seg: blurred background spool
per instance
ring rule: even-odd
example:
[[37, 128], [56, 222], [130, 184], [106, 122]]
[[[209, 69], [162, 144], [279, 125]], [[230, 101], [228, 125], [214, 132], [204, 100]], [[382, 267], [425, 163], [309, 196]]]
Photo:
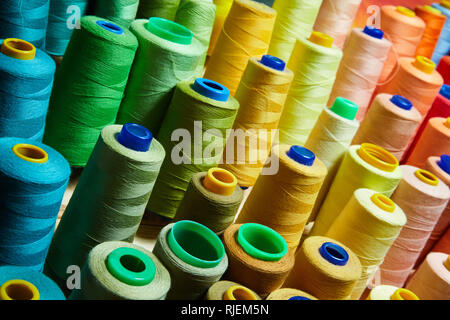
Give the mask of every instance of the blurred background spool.
[[441, 11], [431, 6], [426, 5], [424, 6], [417, 6], [415, 9], [417, 16], [421, 18], [425, 23], [426, 27], [424, 33], [416, 51], [415, 56], [424, 56], [431, 59], [438, 41], [447, 19], [446, 16], [441, 13]]
[[273, 160], [280, 165], [276, 175], [261, 175], [247, 199], [237, 219], [236, 223], [256, 222], [267, 226], [278, 232], [286, 241], [290, 249], [295, 250], [299, 244], [304, 227], [307, 222], [324, 179], [327, 173], [326, 167], [320, 159], [315, 157], [314, 153], [307, 149], [299, 146], [277, 145], [272, 148], [272, 156], [277, 158]]
[[75, 30], [63, 60], [57, 72], [51, 98], [44, 137], [44, 142], [50, 145], [63, 154], [72, 166], [85, 166], [97, 141], [103, 127], [114, 123], [124, 92], [126, 84], [137, 46], [137, 40], [130, 31], [108, 21], [92, 16], [88, 16], [81, 19], [81, 29]]
[[10, 265], [25, 266], [38, 271], [42, 270], [55, 226], [57, 217], [70, 174], [70, 168], [66, 160], [55, 150], [43, 144], [20, 138], [6, 138], [0, 138], [0, 151], [2, 155], [0, 162], [0, 210], [2, 214], [2, 222], [0, 226], [0, 232], [2, 236], [0, 240], [0, 265]]
[[[174, 217], [186, 191], [190, 180], [195, 173], [207, 171], [218, 164], [222, 157], [222, 153], [227, 137], [227, 129], [231, 129], [233, 123], [235, 119], [239, 104], [236, 99], [230, 96], [228, 89], [220, 84], [210, 80], [199, 78], [194, 82], [179, 82], [158, 136], [159, 140], [166, 150], [167, 155], [157, 180], [147, 208], [149, 211], [170, 219]], [[181, 136], [176, 136], [177, 141], [172, 141], [171, 137], [175, 129], [187, 130], [190, 135], [188, 139]], [[178, 143], [179, 139], [185, 142]]]
[[353, 21], [355, 18], [361, 3], [361, 0], [324, 0], [321, 7], [316, 21], [314, 26], [314, 30], [330, 35], [334, 40], [334, 44], [339, 48], [343, 48], [347, 36], [350, 31]]
[[211, 36], [210, 43], [207, 55], [210, 56], [214, 50], [215, 46], [220, 35], [225, 21], [232, 6], [233, 0], [213, 0], [213, 2], [216, 6], [216, 15], [213, 30]]
[[178, 208], [174, 221], [187, 220], [191, 220], [200, 223], [209, 228], [216, 233], [222, 233], [234, 220], [243, 199], [243, 191], [237, 184], [237, 179], [233, 174], [226, 170], [218, 168], [212, 168], [205, 172], [197, 173], [193, 175], [185, 194]]
[[446, 185], [430, 172], [410, 166], [402, 165], [403, 177], [398, 187], [391, 198], [396, 204], [402, 208], [407, 217], [408, 221], [389, 251], [383, 263], [380, 267], [380, 275], [379, 279], [381, 283], [403, 287], [433, 229], [445, 208], [450, 197], [450, 191]]
[[288, 64], [288, 68], [294, 72], [295, 74], [281, 117], [279, 125], [280, 133], [280, 143], [292, 145], [304, 145], [308, 136], [313, 128], [323, 107], [325, 107], [329, 98], [340, 62], [342, 57], [342, 51], [336, 47], [332, 47], [333, 38], [321, 33], [313, 32], [309, 39], [301, 38], [297, 40], [292, 56]]
[[168, 270], [171, 277], [171, 287], [167, 297], [168, 300], [198, 300], [206, 293], [208, 289], [222, 277], [228, 266], [228, 259], [221, 241], [211, 230], [202, 225], [195, 222], [185, 220], [165, 226], [159, 233], [153, 252], [161, 261]]
[[282, 112], [293, 77], [293, 72], [285, 67], [285, 62], [275, 57], [265, 54], [260, 61], [255, 57], [250, 59], [235, 96], [240, 103], [240, 107], [233, 126], [234, 131], [243, 130], [244, 134], [249, 135], [249, 140], [231, 137], [226, 144], [230, 145], [224, 150], [224, 162], [221, 166], [234, 174], [238, 180], [240, 186], [248, 187], [254, 185], [269, 155], [273, 141], [276, 137], [279, 120]]
[[10, 38], [5, 40], [1, 43], [0, 56], [0, 85], [1, 89], [0, 94], [0, 137], [7, 136], [12, 137], [21, 137], [36, 141], [42, 141], [44, 133], [45, 122], [53, 81], [55, 70], [55, 64], [51, 58], [41, 50], [37, 49], [29, 42], [19, 39]]
[[318, 213], [312, 230], [310, 235], [325, 235], [331, 225], [340, 213], [352, 196], [355, 190], [361, 188], [368, 188], [390, 197], [396, 188], [402, 177], [402, 171], [396, 158], [386, 150], [378, 146], [368, 143], [364, 143], [361, 145], [354, 145], [350, 147], [345, 156], [331, 185], [328, 193]]
[[422, 300], [450, 300], [450, 257], [448, 254], [437, 252], [433, 252], [428, 255], [426, 259], [412, 277], [406, 287], [410, 290], [414, 291]]
[[57, 285], [50, 279], [41, 273], [26, 267], [5, 266], [0, 268], [0, 300], [65, 300], [65, 296]]
[[435, 245], [431, 251], [434, 252], [443, 252], [447, 254], [450, 254], [450, 226]]
[[300, 290], [288, 288], [283, 288], [274, 291], [265, 299], [268, 300], [316, 300], [318, 299], [309, 294]]
[[128, 28], [133, 21], [135, 20], [139, 4], [139, 0], [96, 0], [95, 15], [109, 20], [122, 26]]
[[306, 38], [310, 35], [322, 4], [322, 0], [275, 0], [272, 7], [276, 10], [277, 15], [268, 52], [269, 54], [277, 57], [287, 62], [289, 60], [297, 39], [300, 38]]
[[436, 64], [440, 61], [442, 57], [448, 55], [450, 52], [450, 3], [448, 0], [444, 0], [439, 3], [433, 3], [432, 6], [440, 11], [446, 16], [447, 20], [442, 31], [434, 52], [432, 59]]
[[181, 0], [140, 0], [137, 15], [137, 19], [148, 19], [152, 17], [157, 17], [169, 20], [174, 20], [180, 1]]
[[379, 285], [371, 290], [366, 300], [421, 300], [416, 294], [409, 290], [389, 285]]
[[409, 100], [399, 95], [379, 94], [373, 101], [351, 144], [358, 145], [364, 143], [371, 143], [380, 146], [388, 151], [397, 158], [398, 162], [402, 160], [409, 144], [422, 120], [420, 112], [415, 108]]
[[448, 85], [450, 85], [450, 56], [446, 55], [448, 56], [443, 56], [440, 60], [436, 70], [440, 73], [444, 80], [444, 83]]
[[71, 265], [83, 265], [91, 249], [101, 243], [108, 241], [125, 241], [132, 242], [141, 220], [165, 155], [163, 147], [151, 134], [147, 129], [139, 125], [127, 124], [123, 126], [113, 125], [104, 128], [90, 159], [82, 174], [74, 192], [66, 208], [52, 242], [47, 261], [46, 269], [50, 269], [49, 275], [55, 274], [58, 279], [53, 279], [62, 282], [69, 276], [66, 272], [67, 267]]
[[101, 243], [93, 248], [88, 257], [81, 272], [80, 289], [74, 289], [69, 297], [70, 300], [164, 300], [170, 288], [171, 282], [169, 272], [155, 255], [149, 251], [139, 246], [125, 242], [115, 241]]
[[357, 116], [358, 121], [362, 120], [366, 113], [377, 84], [389, 51], [392, 46], [391, 42], [383, 37], [383, 32], [382, 30], [366, 26], [364, 30], [358, 29], [353, 29], [350, 34], [343, 51], [343, 56], [330, 97], [327, 104], [331, 106], [337, 97], [342, 97], [348, 99], [357, 104], [359, 108]]
[[314, 205], [314, 207], [308, 220], [313, 222], [320, 208], [346, 152], [359, 126], [359, 122], [354, 119], [359, 107], [352, 102], [339, 96], [334, 102], [331, 108], [325, 107], [319, 117], [304, 146], [313, 152], [325, 165], [328, 171]]
[[233, 3], [220, 35], [214, 49], [209, 59], [207, 68], [204, 77], [215, 81], [222, 84], [228, 88], [233, 96], [237, 89], [248, 62], [250, 58], [255, 56], [259, 57], [267, 52], [275, 20], [276, 14], [275, 10], [261, 3], [249, 0], [235, 0]]
[[217, 282], [210, 287], [206, 295], [206, 300], [261, 300], [258, 294], [252, 290], [237, 283], [230, 281], [224, 281], [226, 280]]
[[369, 189], [357, 189], [354, 194], [332, 225], [326, 234], [326, 236], [342, 243], [355, 253], [361, 262], [362, 270], [361, 277], [357, 282], [351, 294], [351, 300], [359, 300], [365, 289], [368, 281], [382, 262], [390, 247], [400, 233], [401, 229], [406, 223], [406, 217], [401, 208], [387, 197]]
[[143, 125], [156, 135], [160, 129], [161, 123], [165, 115], [177, 83], [193, 78], [203, 52], [201, 43], [195, 38], [190, 30], [180, 25], [170, 21], [154, 17], [148, 20], [137, 20], [132, 23], [130, 29], [137, 38], [139, 45], [126, 88], [124, 98], [121, 104], [116, 123], [137, 123]]
[[361, 275], [361, 265], [359, 259], [349, 248], [334, 240], [326, 237], [309, 237], [303, 243], [296, 255], [295, 265], [283, 286], [285, 287], [298, 289], [309, 293], [321, 300], [348, 300], [354, 288]]
[[29, 0], [25, 1], [21, 0], [4, 0], [2, 3], [2, 12], [0, 16], [0, 39], [13, 38], [18, 38], [30, 42], [39, 49], [43, 49], [46, 35], [49, 12], [49, 0]]
[[223, 241], [229, 261], [229, 266], [223, 279], [234, 281], [252, 289], [263, 298], [275, 290], [280, 288], [294, 265], [294, 256], [292, 252], [288, 252], [288, 247], [286, 241], [274, 230], [262, 225], [253, 223], [245, 224], [234, 224], [225, 230], [223, 237]]

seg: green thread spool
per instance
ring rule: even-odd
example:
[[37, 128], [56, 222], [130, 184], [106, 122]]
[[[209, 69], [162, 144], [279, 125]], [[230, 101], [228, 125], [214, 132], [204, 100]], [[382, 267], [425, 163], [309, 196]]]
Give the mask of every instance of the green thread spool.
[[131, 23], [135, 20], [139, 4], [139, 0], [96, 0], [96, 4], [95, 11], [96, 16], [102, 17], [110, 20], [124, 27], [129, 27]]
[[171, 282], [169, 272], [155, 255], [143, 248], [126, 242], [114, 241], [110, 242], [105, 242], [92, 249], [84, 266], [81, 273], [81, 288], [73, 291], [69, 297], [70, 300], [164, 300], [170, 288]]
[[[216, 166], [221, 160], [223, 149], [227, 139], [227, 129], [231, 129], [239, 107], [239, 102], [230, 95], [227, 101], [220, 101], [209, 98], [195, 91], [191, 86], [192, 82], [180, 82], [177, 87], [158, 136], [168, 155], [165, 159], [147, 207], [149, 211], [171, 219], [174, 217], [188, 187], [189, 182], [195, 173], [202, 172]], [[172, 132], [177, 129], [184, 129], [188, 131], [191, 139], [187, 143], [191, 150], [190, 154], [181, 149], [179, 141], [171, 141]], [[215, 154], [208, 158], [202, 157], [207, 149], [217, 149]], [[175, 164], [171, 158], [174, 154], [179, 155], [184, 161], [180, 164]], [[227, 90], [226, 88], [215, 82], [208, 80], [203, 80], [212, 85]], [[193, 129], [200, 124], [196, 121], [201, 121], [202, 128]], [[195, 136], [201, 134], [203, 138]]]
[[51, 146], [61, 153], [69, 162], [71, 166], [85, 166], [103, 128], [115, 122], [117, 113], [124, 93], [125, 87], [138, 44], [133, 34], [128, 29], [123, 29], [109, 21], [93, 16], [89, 16], [81, 18], [81, 29], [75, 29], [62, 63], [59, 67], [56, 75], [48, 112], [44, 137], [44, 143]]
[[162, 146], [156, 139], [152, 139], [149, 151], [136, 151], [121, 144], [118, 139], [122, 129], [121, 125], [111, 125], [103, 129], [99, 140], [85, 169], [82, 174], [53, 239], [46, 263], [50, 272], [45, 271], [56, 280], [63, 280], [67, 277], [66, 268], [70, 265], [83, 265], [88, 254], [91, 249], [102, 242], [118, 240], [131, 242], [138, 228], [164, 158], [165, 152]]
[[118, 115], [118, 123], [136, 123], [144, 125], [152, 132], [157, 133], [159, 129], [173, 94], [173, 90], [178, 82], [193, 78], [197, 67], [203, 53], [202, 45], [187, 28], [168, 20], [157, 18], [152, 18], [148, 20], [137, 20], [132, 23], [130, 29], [137, 37], [139, 45], [133, 65], [130, 77]]
[[142, 18], [147, 19], [151, 17], [158, 17], [170, 20], [174, 20], [176, 13], [180, 0], [140, 0], [137, 18], [141, 19]]

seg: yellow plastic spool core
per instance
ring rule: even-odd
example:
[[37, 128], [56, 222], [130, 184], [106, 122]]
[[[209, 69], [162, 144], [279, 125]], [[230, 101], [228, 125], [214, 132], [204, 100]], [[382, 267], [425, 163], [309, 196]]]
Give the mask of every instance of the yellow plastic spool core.
[[447, 269], [448, 270], [450, 271], [450, 254], [444, 263], [444, 265]]
[[381, 209], [383, 210], [391, 213], [394, 212], [395, 208], [395, 203], [389, 198], [381, 194], [377, 194], [379, 193], [372, 195], [371, 198], [372, 202]]
[[220, 168], [212, 168], [208, 170], [208, 172], [203, 180], [203, 184], [205, 188], [214, 193], [227, 196], [233, 194], [235, 189], [237, 185], [237, 178], [230, 172], [224, 169]]
[[223, 300], [258, 300], [254, 293], [252, 291], [245, 287], [237, 285], [234, 285], [229, 288], [225, 293], [223, 297]]
[[310, 36], [308, 40], [318, 45], [320, 45], [324, 47], [331, 48], [334, 40], [332, 37], [324, 33], [316, 31], [313, 31]]
[[429, 5], [425, 5], [423, 8], [427, 11], [434, 14], [439, 15], [441, 15], [441, 11]]
[[430, 59], [423, 56], [417, 56], [415, 61], [413, 63], [414, 66], [421, 71], [428, 74], [432, 74], [435, 68], [436, 68], [436, 64], [431, 60]]
[[30, 144], [15, 144], [17, 145], [13, 146], [12, 150], [15, 154], [17, 156], [22, 159], [30, 162], [39, 163], [44, 163], [48, 161], [48, 153], [41, 148]]
[[437, 186], [439, 182], [438, 178], [432, 173], [426, 170], [421, 169], [417, 169], [419, 170], [415, 171], [415, 175], [418, 179], [427, 184], [433, 186]]
[[393, 172], [399, 165], [398, 160], [389, 152], [383, 148], [379, 146], [369, 143], [363, 143], [360, 147], [357, 152], [360, 157], [366, 162], [371, 165], [381, 170], [389, 172]]
[[448, 9], [450, 9], [450, 1], [448, 0], [445, 0], [441, 1], [440, 5], [445, 8]]
[[396, 11], [406, 16], [410, 17], [414, 17], [416, 15], [415, 12], [410, 9], [403, 6], [397, 6]]
[[447, 118], [444, 124], [446, 127], [450, 129], [450, 117], [448, 118]]
[[38, 289], [31, 283], [27, 281], [23, 280], [19, 280], [15, 279], [16, 280], [11, 280], [4, 283], [0, 288], [0, 300], [40, 300], [40, 295]]
[[420, 300], [414, 293], [409, 290], [401, 288], [399, 289], [397, 289], [391, 297], [391, 300]]
[[7, 56], [21, 60], [32, 60], [35, 59], [36, 49], [34, 45], [24, 40], [13, 38], [7, 38], [2, 43], [0, 51]]

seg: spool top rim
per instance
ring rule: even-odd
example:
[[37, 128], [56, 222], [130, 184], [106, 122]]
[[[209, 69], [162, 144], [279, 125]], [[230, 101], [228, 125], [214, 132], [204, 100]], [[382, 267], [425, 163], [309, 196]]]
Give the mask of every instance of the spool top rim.
[[441, 154], [440, 159], [437, 163], [440, 168], [448, 174], [450, 174], [450, 155], [442, 155]]
[[390, 300], [420, 300], [413, 292], [407, 289], [401, 288], [400, 288], [396, 290], [390, 298], [392, 299]]
[[296, 145], [292, 146], [291, 146], [287, 153], [287, 156], [298, 163], [302, 165], [309, 166], [313, 166], [316, 157], [314, 153], [308, 149], [304, 147]]
[[36, 50], [35, 46], [31, 43], [21, 39], [13, 38], [8, 38], [3, 40], [0, 51], [4, 54], [10, 57], [20, 60], [33, 60], [36, 54]]
[[114, 23], [103, 20], [98, 20], [96, 23], [97, 25], [106, 30], [113, 33], [118, 35], [122, 35], [124, 32], [124, 30], [118, 25]]
[[371, 200], [376, 206], [385, 211], [391, 213], [395, 211], [395, 203], [389, 198], [382, 194], [377, 193], [371, 196]]
[[40, 295], [39, 291], [35, 285], [30, 282], [20, 279], [13, 279], [3, 283], [0, 287], [0, 300], [40, 300]]
[[410, 9], [403, 6], [397, 6], [396, 11], [402, 14], [403, 15], [410, 17], [415, 17], [416, 15], [414, 11]]
[[415, 60], [413, 62], [413, 66], [417, 68], [419, 70], [427, 74], [432, 74], [436, 67], [436, 65], [433, 61], [426, 57], [422, 56], [417, 56]]
[[150, 17], [146, 26], [148, 31], [161, 38], [171, 42], [183, 45], [191, 45], [193, 38], [193, 33], [187, 28], [177, 23], [163, 18], [155, 17]]
[[371, 26], [368, 25], [364, 27], [363, 32], [368, 35], [374, 38], [379, 39], [383, 39], [384, 35], [384, 33], [381, 29]]
[[349, 259], [349, 257], [348, 253], [344, 248], [337, 244], [332, 242], [326, 242], [322, 244], [322, 245], [319, 249], [319, 251], [322, 257], [327, 261], [333, 264], [338, 266], [342, 266], [346, 265]]
[[362, 143], [360, 147], [357, 152], [361, 159], [374, 167], [383, 171], [389, 172], [393, 172], [399, 165], [398, 160], [389, 152], [380, 146], [369, 143]]
[[145, 127], [141, 125], [133, 123], [128, 123], [123, 125], [121, 130], [117, 137], [118, 142], [127, 148], [137, 151], [141, 152], [145, 152], [149, 150], [153, 137], [152, 133]]
[[208, 171], [203, 180], [203, 186], [210, 191], [217, 194], [221, 195], [228, 196], [233, 194], [238, 182], [236, 177], [232, 173], [227, 170], [220, 168], [212, 168], [208, 170]]
[[440, 10], [429, 5], [425, 5], [424, 4], [423, 9], [429, 12], [430, 13], [437, 15], [442, 15], [442, 12]]
[[419, 169], [414, 172], [415, 176], [421, 181], [431, 186], [436, 186], [439, 184], [439, 180], [434, 174], [429, 171], [423, 169]]
[[13, 146], [12, 150], [15, 155], [24, 160], [29, 162], [38, 163], [43, 164], [41, 163], [45, 163], [49, 160], [48, 154], [46, 151], [39, 147], [34, 145], [21, 143], [22, 144], [17, 144]]
[[334, 102], [330, 110], [342, 117], [349, 120], [354, 120], [358, 111], [359, 108], [357, 104], [349, 100], [342, 97], [337, 97]]
[[228, 100], [230, 93], [229, 89], [219, 83], [215, 81], [203, 78], [197, 78], [192, 85], [192, 89], [198, 93], [208, 98], [218, 101], [224, 102]]
[[[224, 292], [223, 300], [258, 300], [255, 294], [249, 289], [243, 286], [239, 285], [234, 285], [230, 287], [229, 287], [225, 293]], [[236, 298], [237, 292], [239, 292], [238, 298], [239, 296], [241, 299]]]
[[402, 96], [398, 95], [393, 95], [391, 99], [390, 100], [394, 105], [400, 108], [408, 111], [412, 109], [413, 106], [411, 102], [406, 98]]
[[271, 55], [265, 54], [267, 55], [263, 55], [260, 61], [262, 64], [273, 69], [280, 71], [284, 71], [286, 66], [286, 62], [281, 59], [277, 57]]
[[333, 44], [334, 40], [330, 35], [321, 32], [315, 31], [313, 31], [308, 39], [311, 42], [316, 44], [327, 48], [331, 48]]

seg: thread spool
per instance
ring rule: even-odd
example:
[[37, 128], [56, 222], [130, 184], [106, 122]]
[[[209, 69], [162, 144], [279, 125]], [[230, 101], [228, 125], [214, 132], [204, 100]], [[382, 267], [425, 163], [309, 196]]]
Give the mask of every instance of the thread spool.
[[446, 231], [435, 245], [432, 250], [432, 252], [443, 252], [447, 254], [450, 254], [450, 228], [448, 228], [447, 231]]
[[388, 285], [379, 285], [371, 290], [366, 300], [420, 300], [415, 293], [409, 290]]
[[152, 17], [157, 17], [169, 20], [174, 20], [180, 1], [181, 0], [140, 0], [138, 9], [137, 18], [140, 19], [148, 19]]
[[122, 26], [128, 28], [134, 20], [135, 20], [139, 4], [139, 0], [112, 0], [114, 1], [106, 0], [96, 0], [95, 15], [109, 20]]
[[440, 60], [436, 70], [440, 73], [444, 80], [444, 82], [445, 84], [450, 85], [450, 56], [443, 56]]
[[445, 208], [450, 197], [450, 191], [446, 185], [430, 172], [410, 166], [402, 165], [403, 177], [398, 187], [390, 199], [402, 208], [407, 217], [408, 221], [389, 251], [383, 263], [380, 267], [380, 278], [383, 283], [403, 287], [415, 263], [427, 241], [433, 229]]
[[47, 28], [47, 23], [49, 12], [49, 0], [30, 0], [26, 1], [6, 0], [2, 4], [2, 13], [0, 17], [0, 39], [13, 38], [18, 38], [30, 42], [39, 49], [43, 49], [44, 45]]
[[154, 17], [147, 20], [137, 20], [132, 23], [130, 29], [137, 38], [139, 43], [139, 47], [136, 53], [136, 57], [132, 67], [124, 98], [121, 104], [116, 123], [137, 123], [143, 125], [156, 134], [160, 129], [161, 123], [165, 115], [177, 83], [191, 79], [194, 75], [197, 66], [202, 54], [202, 47], [200, 43], [187, 28], [173, 22], [163, 19]]
[[139, 246], [130, 243], [118, 241], [103, 242], [92, 249], [81, 272], [80, 289], [73, 290], [68, 300], [164, 300], [172, 282], [168, 271], [157, 257], [149, 251]]
[[213, 80], [226, 86], [230, 90], [231, 96], [235, 94], [250, 57], [259, 56], [265, 54], [269, 46], [276, 15], [276, 11], [264, 4], [249, 0], [235, 0], [232, 5], [214, 49], [209, 59], [208, 65], [204, 77]]
[[67, 267], [71, 265], [83, 266], [91, 249], [101, 243], [109, 241], [123, 241], [132, 242], [137, 231], [165, 155], [164, 149], [145, 127], [133, 124], [113, 125], [104, 128], [90, 159], [80, 178], [73, 194], [67, 206], [54, 237], [47, 260], [47, 266], [61, 282], [69, 276], [66, 272]]
[[56, 284], [50, 279], [41, 273], [26, 267], [5, 266], [0, 268], [0, 300], [65, 300], [65, 296]]
[[367, 26], [363, 29], [353, 29], [350, 34], [343, 51], [343, 56], [328, 103], [330, 106], [338, 96], [349, 99], [359, 106], [357, 118], [360, 122], [363, 119], [369, 106], [371, 98], [375, 90], [390, 49], [392, 46], [391, 42], [384, 37], [382, 30]]
[[10, 38], [5, 40], [1, 43], [0, 56], [0, 85], [2, 89], [0, 93], [0, 98], [1, 104], [0, 111], [1, 115], [0, 120], [0, 136], [19, 137], [25, 138], [36, 141], [41, 141], [44, 133], [45, 121], [51, 92], [53, 83], [53, 78], [55, 71], [55, 64], [49, 56], [30, 43], [20, 39]]
[[[261, 175], [247, 199], [237, 219], [237, 223], [256, 222], [267, 226], [278, 232], [286, 241], [290, 249], [295, 250], [299, 244], [303, 231], [327, 172], [326, 166], [308, 149], [299, 146], [277, 145], [272, 148], [272, 157], [276, 157], [273, 161], [280, 164], [276, 175]], [[269, 162], [268, 167], [272, 166]]]
[[210, 56], [214, 50], [216, 44], [222, 30], [225, 20], [228, 15], [229, 11], [230, 11], [233, 0], [213, 0], [213, 2], [216, 6], [217, 10], [216, 11], [216, 15], [213, 29], [210, 41], [210, 45], [208, 51], [208, 56]]
[[109, 21], [93, 16], [86, 16], [81, 19], [81, 29], [75, 30], [63, 60], [56, 75], [47, 118], [44, 142], [61, 152], [72, 166], [85, 166], [95, 146], [102, 128], [115, 122], [116, 117], [137, 47], [137, 41], [131, 32]]
[[[220, 84], [210, 80], [199, 78], [194, 82], [180, 82], [177, 86], [166, 116], [162, 124], [158, 137], [167, 152], [171, 151], [171, 157], [167, 156], [163, 164], [148, 205], [147, 210], [170, 219], [174, 217], [192, 177], [195, 173], [207, 171], [218, 164], [222, 157], [222, 152], [227, 136], [226, 130], [232, 127], [239, 105], [236, 99], [230, 96], [228, 89]], [[177, 129], [184, 130], [190, 134], [189, 138], [181, 136], [177, 139], [185, 141], [180, 143], [171, 140], [172, 132]]]
[[368, 143], [364, 143], [361, 145], [354, 145], [349, 148], [339, 168], [316, 218], [312, 229], [310, 235], [324, 235], [350, 199], [355, 190], [361, 188], [368, 188], [390, 197], [396, 188], [402, 177], [402, 171], [398, 164], [398, 160], [390, 153], [384, 149], [375, 145]]
[[440, 37], [436, 46], [432, 59], [435, 63], [439, 63], [442, 57], [448, 55], [450, 50], [450, 38], [449, 34], [450, 28], [450, 4], [445, 0], [440, 2], [440, 4], [436, 3], [433, 3], [432, 6], [440, 11], [446, 16], [447, 20], [445, 24]]
[[186, 220], [192, 220], [202, 224], [216, 233], [222, 233], [234, 220], [243, 199], [243, 191], [237, 184], [237, 180], [232, 173], [226, 170], [217, 168], [212, 168], [207, 171], [194, 174], [191, 180], [184, 196], [176, 213], [175, 221]]
[[292, 71], [285, 68], [284, 61], [269, 55], [264, 55], [261, 60], [254, 57], [250, 59], [235, 96], [240, 103], [240, 107], [233, 127], [236, 131], [241, 130], [251, 138], [248, 144], [246, 139], [232, 138], [227, 142], [228, 146], [224, 152], [224, 163], [222, 167], [232, 172], [237, 178], [240, 186], [248, 187], [254, 185], [268, 157], [283, 108], [294, 75]]
[[352, 250], [360, 260], [362, 268], [361, 277], [357, 282], [351, 294], [351, 300], [359, 300], [365, 289], [368, 281], [382, 262], [390, 247], [396, 239], [399, 234], [401, 229], [406, 223], [406, 217], [402, 209], [387, 197], [369, 189], [359, 189], [354, 192], [352, 197], [326, 233], [326, 236], [342, 243]]
[[208, 290], [206, 297], [207, 300], [262, 300], [257, 293], [250, 289], [237, 283], [230, 281], [219, 281], [212, 285]]
[[431, 59], [438, 41], [447, 19], [446, 16], [441, 13], [441, 11], [431, 6], [426, 5], [424, 6], [417, 6], [415, 9], [417, 16], [421, 18], [425, 23], [426, 27], [424, 33], [415, 53], [416, 56], [424, 56]]
[[223, 237], [223, 241], [229, 260], [229, 266], [223, 279], [234, 281], [252, 289], [263, 298], [264, 298], [273, 291], [280, 288], [286, 279], [294, 264], [294, 254], [288, 251], [287, 242], [276, 232], [268, 227], [259, 224], [251, 223], [245, 224], [234, 224], [225, 230]]
[[309, 39], [301, 38], [297, 41], [288, 66], [295, 74], [281, 117], [279, 125], [280, 135], [280, 143], [285, 144], [294, 145], [298, 144], [303, 145], [315, 124], [323, 107], [325, 107], [329, 98], [336, 76], [337, 71], [342, 57], [342, 51], [336, 47], [332, 47], [332, 38], [322, 33], [313, 32]]
[[283, 288], [274, 291], [265, 299], [268, 300], [316, 300], [318, 299], [309, 294], [300, 290], [288, 288]]
[[322, 0], [275, 0], [272, 7], [277, 11], [277, 15], [268, 52], [271, 55], [278, 57], [283, 60], [288, 61], [294, 48], [297, 38], [306, 38], [310, 35], [322, 4]]
[[[422, 120], [421, 114], [412, 104], [409, 100], [399, 95], [379, 94], [373, 101], [369, 110], [354, 138], [351, 144], [371, 143], [382, 147], [388, 151], [400, 161], [404, 158], [408, 146]], [[387, 128], [382, 130], [379, 128]]]
[[202, 225], [192, 221], [185, 220], [165, 226], [159, 233], [153, 252], [161, 261], [169, 271], [172, 281], [171, 288], [167, 296], [167, 300], [195, 300], [200, 298], [207, 292], [208, 288], [220, 279], [228, 267], [228, 259], [221, 241], [211, 230]]
[[426, 259], [412, 277], [406, 287], [416, 293], [424, 300], [450, 300], [450, 259], [448, 254], [437, 252], [433, 252], [428, 255]]
[[335, 240], [325, 237], [308, 237], [303, 243], [296, 255], [295, 265], [284, 284], [284, 287], [293, 288], [308, 292], [320, 300], [344, 300], [349, 299], [355, 285], [361, 275], [361, 265], [357, 256], [347, 247]]
[[[80, 18], [85, 15], [88, 4], [88, 0], [50, 0], [48, 16], [48, 21], [47, 32], [45, 40], [45, 51], [50, 54], [56, 56], [63, 56], [69, 43], [72, 33], [80, 24]], [[74, 15], [74, 13], [79, 13], [79, 16]]]

